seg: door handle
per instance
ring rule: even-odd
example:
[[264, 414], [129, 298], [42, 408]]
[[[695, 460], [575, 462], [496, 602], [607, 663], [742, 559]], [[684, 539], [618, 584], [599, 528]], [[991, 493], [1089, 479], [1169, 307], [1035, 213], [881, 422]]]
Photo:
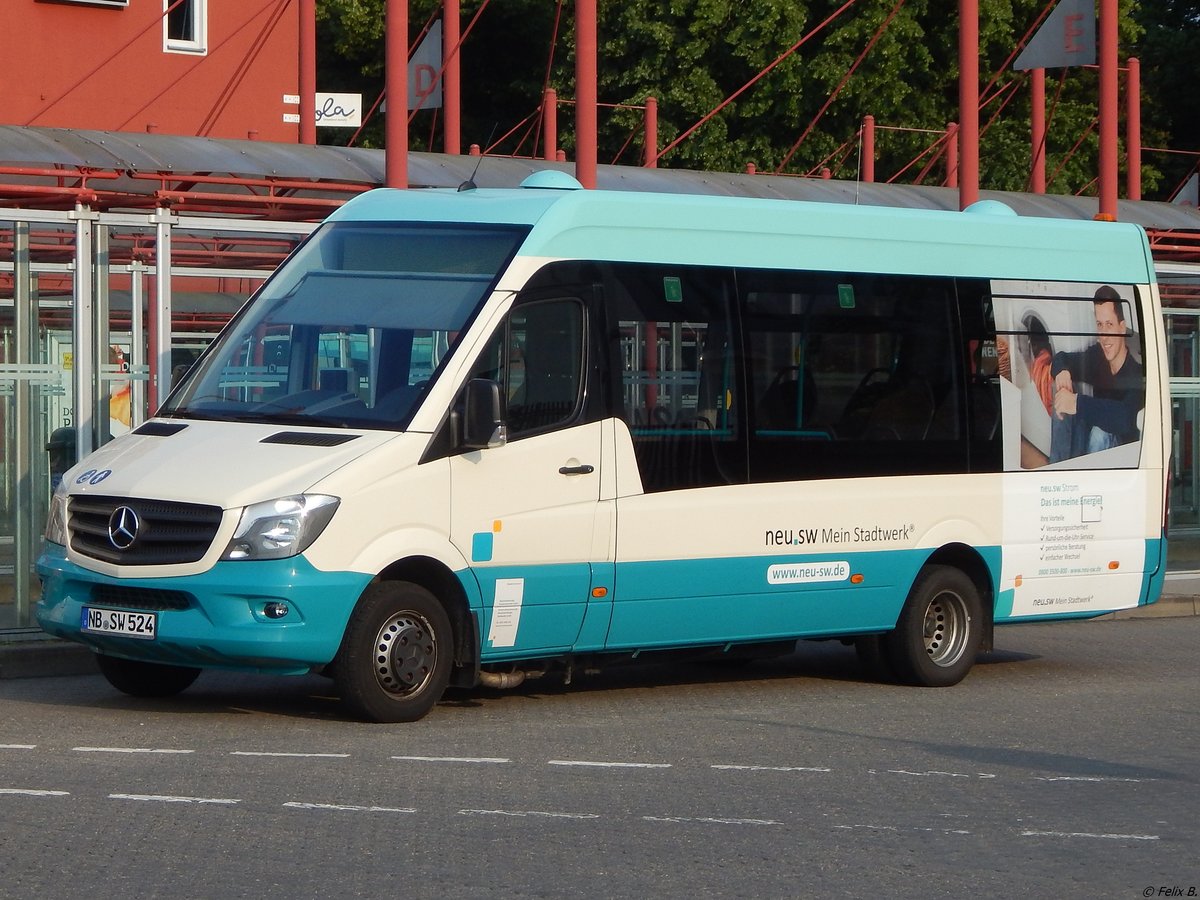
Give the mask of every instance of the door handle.
[[587, 464], [582, 464], [571, 466], [563, 466], [559, 468], [559, 474], [566, 475], [584, 475], [593, 473], [595, 471], [594, 466]]

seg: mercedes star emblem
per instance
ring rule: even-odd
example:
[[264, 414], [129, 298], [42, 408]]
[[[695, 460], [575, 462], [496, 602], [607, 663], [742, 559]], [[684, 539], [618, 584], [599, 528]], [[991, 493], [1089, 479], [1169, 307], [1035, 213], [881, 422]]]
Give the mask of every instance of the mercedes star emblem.
[[111, 544], [118, 550], [124, 551], [130, 548], [136, 539], [140, 525], [139, 519], [135, 510], [127, 506], [122, 506], [115, 509], [108, 520], [108, 536]]

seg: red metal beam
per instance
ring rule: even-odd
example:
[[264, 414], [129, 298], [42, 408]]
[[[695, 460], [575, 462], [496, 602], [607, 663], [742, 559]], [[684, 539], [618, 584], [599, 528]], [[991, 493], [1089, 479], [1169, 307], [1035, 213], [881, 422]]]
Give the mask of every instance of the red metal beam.
[[1126, 109], [1127, 153], [1127, 198], [1133, 200], [1141, 200], [1141, 117], [1140, 94], [1140, 62], [1136, 57], [1130, 57], [1127, 61]]
[[460, 0], [443, 0], [443, 114], [443, 140], [444, 152], [450, 155], [459, 155], [461, 150], [461, 57]]
[[1099, 207], [1097, 218], [1115, 220], [1117, 212], [1118, 158], [1118, 0], [1099, 0], [1099, 63], [1100, 67], [1099, 92]]
[[387, 0], [385, 33], [386, 37], [385, 81], [389, 108], [385, 128], [385, 185], [392, 188], [407, 188], [408, 184], [408, 80], [407, 76], [408, 54], [408, 0]]
[[576, 177], [585, 188], [594, 189], [597, 185], [598, 140], [597, 108], [598, 95], [597, 74], [598, 33], [597, 28], [597, 0], [576, 0]]
[[978, 0], [959, 0], [959, 116], [959, 185], [960, 209], [964, 209], [978, 200], [979, 194], [979, 23]]

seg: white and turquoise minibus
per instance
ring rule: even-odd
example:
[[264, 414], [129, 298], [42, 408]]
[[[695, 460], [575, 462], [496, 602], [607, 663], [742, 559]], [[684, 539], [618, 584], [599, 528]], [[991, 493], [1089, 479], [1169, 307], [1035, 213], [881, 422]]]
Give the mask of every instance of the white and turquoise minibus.
[[790, 651], [801, 638], [852, 642], [873, 674], [923, 686], [957, 684], [1001, 623], [1088, 617], [1155, 601], [1164, 576], [1168, 412], [1162, 324], [1146, 236], [1135, 225], [1022, 218], [990, 200], [958, 213], [717, 197], [586, 191], [563, 173], [538, 172], [516, 190], [376, 190], [349, 202], [314, 233], [230, 322], [150, 421], [99, 449], [66, 473], [55, 495], [38, 570], [44, 584], [37, 619], [49, 633], [90, 645], [110, 683], [133, 695], [169, 695], [185, 689], [204, 668], [331, 674], [350, 709], [373, 721], [407, 721], [426, 715], [448, 685], [510, 687], [526, 677], [674, 650], [735, 659]]

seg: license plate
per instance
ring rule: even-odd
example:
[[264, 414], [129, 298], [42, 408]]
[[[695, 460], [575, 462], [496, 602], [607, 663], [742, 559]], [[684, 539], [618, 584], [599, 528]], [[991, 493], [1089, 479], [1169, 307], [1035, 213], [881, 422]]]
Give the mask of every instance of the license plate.
[[134, 638], [151, 640], [155, 639], [157, 626], [157, 613], [123, 611], [89, 607], [84, 607], [82, 611], [82, 621], [81, 626], [83, 631], [116, 634]]

